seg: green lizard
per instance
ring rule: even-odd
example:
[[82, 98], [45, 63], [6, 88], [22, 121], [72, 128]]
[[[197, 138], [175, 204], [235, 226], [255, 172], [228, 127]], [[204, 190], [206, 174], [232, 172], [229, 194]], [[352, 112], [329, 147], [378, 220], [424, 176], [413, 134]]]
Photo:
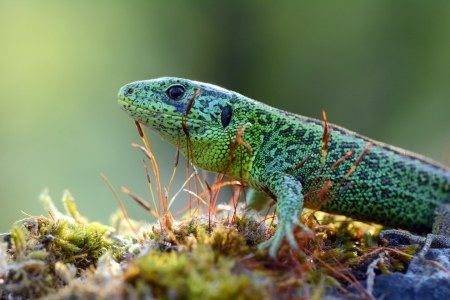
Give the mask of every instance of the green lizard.
[[[330, 182], [337, 186], [333, 196], [319, 208], [326, 212], [345, 215], [363, 221], [369, 221], [422, 233], [430, 233], [437, 210], [438, 216], [437, 235], [429, 235], [427, 239], [414, 237], [406, 232], [395, 230], [384, 234], [398, 233], [428, 247], [450, 247], [449, 228], [450, 172], [447, 168], [419, 155], [372, 140], [332, 124], [329, 128], [322, 121], [297, 115], [274, 108], [218, 86], [184, 79], [164, 77], [157, 79], [133, 82], [122, 87], [118, 95], [119, 106], [135, 120], [149, 127], [167, 141], [178, 147], [191, 163], [205, 170], [224, 174], [234, 178], [262, 193], [268, 194], [277, 200], [278, 225], [274, 236], [259, 246], [268, 249], [271, 256], [275, 256], [282, 242], [286, 237], [291, 247], [298, 248], [293, 233], [295, 225], [308, 229], [298, 221], [303, 208], [318, 208], [320, 204], [311, 200], [311, 190], [324, 188], [325, 183]], [[358, 159], [359, 152], [358, 167], [348, 174]], [[343, 156], [350, 155], [353, 150], [356, 154], [342, 160]], [[346, 182], [339, 186], [344, 177]]]

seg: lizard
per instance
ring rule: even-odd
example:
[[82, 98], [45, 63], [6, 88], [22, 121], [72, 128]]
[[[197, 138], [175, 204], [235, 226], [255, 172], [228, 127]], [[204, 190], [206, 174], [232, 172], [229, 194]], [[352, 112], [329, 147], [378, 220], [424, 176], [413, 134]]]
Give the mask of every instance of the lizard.
[[[118, 105], [132, 118], [148, 127], [174, 146], [194, 165], [208, 171], [219, 173], [238, 179], [261, 194], [269, 195], [276, 200], [278, 224], [273, 236], [259, 245], [261, 249], [268, 248], [270, 257], [275, 257], [282, 243], [286, 238], [291, 248], [298, 249], [293, 231], [296, 226], [310, 230], [298, 220], [304, 207], [347, 216], [365, 222], [372, 222], [408, 230], [418, 233], [430, 233], [434, 224], [434, 234], [428, 234], [427, 238], [413, 235], [405, 231], [396, 230], [384, 231], [380, 236], [398, 234], [423, 246], [422, 254], [426, 253], [429, 247], [450, 248], [450, 169], [423, 156], [373, 140], [341, 127], [318, 120], [277, 109], [229, 90], [210, 84], [180, 78], [162, 77], [155, 79], [132, 82], [122, 87], [118, 94]], [[311, 201], [311, 189], [319, 189], [317, 182], [338, 184], [344, 177], [345, 181], [324, 204]], [[359, 158], [351, 157], [353, 153], [360, 153]]]

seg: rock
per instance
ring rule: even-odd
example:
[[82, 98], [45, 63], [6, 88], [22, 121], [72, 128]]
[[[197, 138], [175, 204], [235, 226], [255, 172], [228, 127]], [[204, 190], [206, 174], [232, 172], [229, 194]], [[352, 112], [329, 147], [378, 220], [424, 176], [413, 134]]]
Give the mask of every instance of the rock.
[[[430, 249], [425, 258], [427, 260], [434, 260], [443, 266], [446, 270], [440, 268], [432, 263], [413, 259], [410, 264], [408, 270], [405, 274], [398, 272], [388, 275], [380, 275], [375, 278], [374, 287], [372, 293], [376, 299], [391, 300], [409, 299], [412, 300], [439, 300], [450, 299], [450, 249]], [[366, 287], [366, 281], [362, 281], [363, 286]]]

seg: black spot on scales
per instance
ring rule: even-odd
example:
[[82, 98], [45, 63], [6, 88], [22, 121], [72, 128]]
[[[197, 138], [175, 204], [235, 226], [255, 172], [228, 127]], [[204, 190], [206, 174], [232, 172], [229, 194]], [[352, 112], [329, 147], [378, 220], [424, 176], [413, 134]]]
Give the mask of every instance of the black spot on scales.
[[420, 170], [418, 176], [418, 184], [421, 185], [428, 185], [429, 183], [429, 177], [428, 173], [424, 172], [426, 171]]

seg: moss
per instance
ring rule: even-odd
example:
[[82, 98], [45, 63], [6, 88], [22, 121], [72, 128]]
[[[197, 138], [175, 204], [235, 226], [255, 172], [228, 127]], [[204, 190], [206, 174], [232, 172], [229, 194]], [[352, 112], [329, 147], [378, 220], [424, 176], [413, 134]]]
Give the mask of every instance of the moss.
[[125, 273], [125, 280], [136, 288], [138, 295], [161, 299], [265, 299], [261, 283], [257, 282], [254, 278], [244, 273], [235, 272], [236, 265], [234, 261], [218, 255], [212, 245], [198, 244], [191, 251], [178, 253], [174, 251], [167, 253], [152, 252], [138, 257], [130, 263]]
[[[110, 227], [96, 223], [79, 224], [75, 219], [69, 218], [56, 219], [41, 217], [30, 217], [28, 221], [24, 222], [26, 233], [15, 226], [10, 234], [11, 240], [11, 246], [8, 252], [11, 256], [12, 263], [0, 270], [0, 277], [3, 281], [1, 288], [4, 293], [29, 298], [36, 298], [55, 291], [69, 280], [68, 274], [72, 273], [77, 276], [84, 274], [87, 269], [95, 266], [99, 257], [108, 250], [112, 251], [111, 244], [106, 238], [110, 231]], [[46, 204], [53, 206], [50, 198], [45, 196]]]
[[[75, 203], [69, 192], [65, 192], [63, 198], [67, 212], [63, 214], [57, 211], [47, 193], [42, 196], [45, 207], [51, 212], [49, 217], [29, 217], [24, 223], [24, 229], [14, 227], [10, 235], [10, 247], [7, 255], [5, 245], [0, 248], [2, 254], [0, 262], [0, 290], [3, 297], [41, 298], [52, 299], [139, 299], [146, 298], [169, 299], [230, 299], [299, 298], [320, 299], [330, 294], [330, 290], [343, 289], [353, 281], [365, 279], [367, 267], [381, 252], [365, 246], [372, 246], [369, 236], [374, 232], [374, 228], [366, 225], [361, 225], [343, 217], [317, 213], [320, 223], [306, 217], [304, 221], [316, 233], [315, 237], [297, 228], [294, 233], [299, 244], [300, 252], [293, 251], [286, 243], [282, 244], [276, 260], [271, 259], [266, 252], [257, 250], [257, 245], [273, 234], [277, 224], [270, 218], [265, 219], [241, 205], [234, 207], [221, 205], [215, 214], [210, 211], [205, 215], [188, 215], [180, 221], [174, 220], [168, 211], [161, 220], [170, 231], [165, 230], [160, 223], [143, 226], [139, 223], [129, 220], [133, 224], [140, 227], [138, 237], [130, 231], [122, 213], [116, 213], [112, 219], [113, 228], [96, 222], [90, 223], [77, 211]], [[409, 259], [404, 255], [389, 252], [378, 266], [380, 272], [387, 273], [404, 270]], [[403, 250], [414, 255], [415, 247], [407, 247]], [[357, 278], [350, 280], [349, 271]]]

